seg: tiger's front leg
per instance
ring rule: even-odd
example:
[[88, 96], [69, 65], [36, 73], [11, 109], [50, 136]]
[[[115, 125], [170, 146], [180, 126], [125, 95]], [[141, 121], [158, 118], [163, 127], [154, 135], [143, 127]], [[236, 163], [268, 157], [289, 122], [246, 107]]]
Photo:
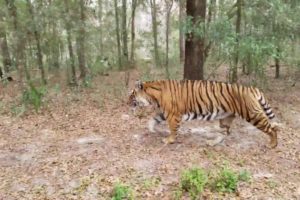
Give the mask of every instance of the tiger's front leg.
[[175, 142], [176, 140], [177, 135], [177, 131], [179, 127], [180, 121], [181, 118], [178, 116], [174, 115], [171, 117], [167, 118], [167, 120], [169, 127], [170, 131], [170, 135], [162, 141], [166, 144], [171, 144]]
[[162, 122], [166, 120], [163, 114], [164, 113], [158, 112], [160, 113], [157, 113], [154, 117], [150, 119], [148, 123], [148, 127], [150, 132], [154, 133], [156, 132], [155, 127]]

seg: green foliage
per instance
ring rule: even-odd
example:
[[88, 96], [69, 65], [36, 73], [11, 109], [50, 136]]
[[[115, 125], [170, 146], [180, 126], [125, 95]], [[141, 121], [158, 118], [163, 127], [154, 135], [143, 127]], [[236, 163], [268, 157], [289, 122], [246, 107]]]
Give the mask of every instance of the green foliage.
[[31, 84], [30, 83], [30, 87], [28, 88], [23, 92], [22, 101], [25, 105], [32, 105], [34, 107], [35, 111], [38, 111], [40, 108], [42, 104], [42, 100], [47, 91], [46, 87], [42, 86], [37, 88]]
[[235, 192], [237, 187], [238, 179], [239, 178], [237, 174], [233, 171], [230, 169], [226, 167], [223, 167], [223, 169], [219, 171], [217, 175], [211, 185], [213, 190], [215, 190], [219, 192]]
[[251, 176], [250, 172], [246, 170], [243, 170], [239, 172], [238, 179], [239, 181], [248, 182], [250, 181], [251, 177]]
[[114, 187], [112, 193], [112, 200], [125, 200], [123, 199], [132, 200], [133, 198], [133, 196], [132, 191], [130, 187], [122, 184], [121, 183], [117, 183]]
[[[180, 179], [180, 187], [181, 191], [185, 191], [189, 193], [189, 194], [192, 199], [196, 199], [198, 195], [202, 192], [208, 180], [206, 172], [203, 169], [194, 167], [183, 172]], [[178, 195], [180, 194], [179, 192]]]

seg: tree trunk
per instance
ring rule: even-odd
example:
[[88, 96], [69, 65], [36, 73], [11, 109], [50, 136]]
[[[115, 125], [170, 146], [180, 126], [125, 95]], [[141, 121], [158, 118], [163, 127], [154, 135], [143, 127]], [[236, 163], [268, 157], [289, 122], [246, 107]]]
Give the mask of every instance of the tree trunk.
[[276, 51], [275, 64], [276, 71], [275, 73], [275, 77], [277, 80], [280, 76], [280, 62], [279, 58], [280, 54], [280, 50], [279, 47], [276, 47]]
[[[198, 38], [200, 37], [197, 37], [192, 33], [188, 35], [186, 35], [185, 46], [185, 54], [184, 75], [184, 79], [188, 79], [195, 80], [203, 79], [204, 53], [205, 49], [204, 44], [204, 37]], [[206, 0], [187, 0], [186, 8], [187, 16], [191, 16], [194, 27], [199, 19], [204, 22], [205, 21], [206, 7]]]
[[122, 0], [122, 32], [123, 48], [123, 55], [124, 61], [126, 64], [127, 66], [128, 60], [128, 52], [127, 31], [127, 8], [126, 3], [127, 5], [127, 0]]
[[70, 19], [69, 6], [68, 4], [69, 0], [64, 0], [65, 10], [64, 21], [67, 34], [67, 39], [69, 55], [70, 59], [71, 71], [71, 80], [69, 84], [72, 85], [77, 85], [76, 76], [75, 61], [75, 57], [73, 52], [72, 41], [71, 28]]
[[166, 75], [168, 79], [169, 77], [169, 67], [168, 69], [169, 61], [169, 56], [168, 58], [169, 50], [169, 40], [170, 24], [170, 19], [171, 11], [173, 4], [173, 0], [165, 0], [166, 10], [166, 31], [165, 35], [166, 39], [166, 54], [165, 63]]
[[98, 13], [99, 23], [99, 35], [100, 39], [99, 37], [100, 49], [100, 53], [98, 53], [102, 56], [100, 57], [103, 57], [103, 28], [102, 19], [103, 11], [102, 0], [98, 0], [98, 5], [99, 9]]
[[1, 30], [1, 35], [0, 37], [2, 38], [0, 42], [1, 42], [0, 46], [1, 44], [2, 59], [4, 72], [7, 74], [10, 70], [12, 64], [11, 61], [10, 54], [9, 52], [7, 39], [6, 34], [6, 30]]
[[241, 18], [242, 0], [238, 0], [236, 1], [237, 11], [236, 28], [236, 41], [235, 48], [234, 65], [231, 67], [230, 82], [234, 83], [237, 82], [238, 77], [237, 76], [238, 67], [239, 59], [239, 44], [240, 36]]
[[180, 62], [182, 63], [184, 62], [185, 52], [185, 44], [184, 46], [185, 40], [183, 28], [184, 18], [184, 14], [185, 0], [179, 0], [179, 44], [180, 58]]
[[122, 67], [121, 52], [120, 36], [119, 27], [119, 23], [118, 8], [117, 0], [114, 0], [115, 14], [116, 31], [117, 40], [118, 56], [118, 62], [119, 68], [121, 71]]
[[14, 34], [13, 34], [15, 42], [13, 45], [13, 50], [15, 53], [15, 65], [17, 70], [18, 70], [20, 82], [20, 84], [23, 76], [22, 71], [22, 64], [25, 68], [26, 63], [24, 61], [24, 52], [25, 42], [26, 38], [24, 36], [24, 32], [19, 26], [17, 9], [15, 5], [15, 1], [13, 0], [4, 0], [6, 1], [6, 5], [11, 17], [12, 17], [14, 30]]
[[27, 0], [28, 10], [31, 16], [32, 24], [33, 22], [33, 29], [34, 37], [36, 42], [37, 52], [37, 58], [38, 64], [41, 74], [42, 83], [45, 84], [47, 83], [45, 76], [45, 73], [43, 63], [43, 59], [41, 47], [40, 40], [40, 35], [37, 29], [37, 26], [35, 20], [35, 14], [33, 8], [33, 7], [30, 0]]
[[160, 60], [158, 51], [158, 47], [157, 32], [157, 14], [156, 1], [154, 0], [150, 0], [151, 11], [152, 21], [152, 29], [154, 44], [154, 50], [155, 64], [156, 66], [160, 66]]
[[80, 0], [80, 24], [79, 33], [77, 36], [76, 41], [78, 54], [78, 58], [80, 73], [80, 78], [84, 80], [85, 80], [86, 76], [86, 70], [85, 47], [85, 33], [86, 35], [85, 28], [85, 9], [84, 0]]
[[135, 13], [137, 5], [137, 0], [132, 0], [132, 5], [131, 22], [131, 52], [130, 59], [131, 63], [133, 63], [135, 58], [134, 59], [135, 55], [134, 57], [135, 51]]

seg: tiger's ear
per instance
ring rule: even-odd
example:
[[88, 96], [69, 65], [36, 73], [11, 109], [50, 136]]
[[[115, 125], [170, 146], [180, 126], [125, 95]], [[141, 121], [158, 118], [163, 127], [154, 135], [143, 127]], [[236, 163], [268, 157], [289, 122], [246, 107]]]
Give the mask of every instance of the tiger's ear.
[[141, 90], [143, 89], [143, 83], [139, 80], [138, 79], [135, 83], [135, 88]]

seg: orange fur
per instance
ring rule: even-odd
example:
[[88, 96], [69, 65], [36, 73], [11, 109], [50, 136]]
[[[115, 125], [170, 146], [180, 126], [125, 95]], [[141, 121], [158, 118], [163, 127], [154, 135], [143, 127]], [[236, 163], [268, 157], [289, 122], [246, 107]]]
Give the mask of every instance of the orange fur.
[[270, 145], [273, 148], [277, 146], [277, 129], [269, 123], [268, 118], [273, 119], [274, 115], [269, 105], [266, 101], [263, 94], [257, 88], [219, 82], [209, 81], [203, 81], [183, 80], [179, 81], [173, 80], [160, 80], [162, 81], [138, 82], [136, 85], [129, 98], [129, 105], [134, 106], [147, 105], [152, 104], [159, 108], [159, 111], [153, 119], [158, 123], [163, 120], [167, 121], [171, 132], [167, 139], [166, 143], [172, 143], [176, 140], [177, 131], [182, 120], [201, 119], [207, 120], [220, 119], [220, 127], [227, 129], [227, 134], [229, 134], [229, 128], [235, 116], [239, 116], [255, 126], [266, 134], [270, 136], [271, 140]]

